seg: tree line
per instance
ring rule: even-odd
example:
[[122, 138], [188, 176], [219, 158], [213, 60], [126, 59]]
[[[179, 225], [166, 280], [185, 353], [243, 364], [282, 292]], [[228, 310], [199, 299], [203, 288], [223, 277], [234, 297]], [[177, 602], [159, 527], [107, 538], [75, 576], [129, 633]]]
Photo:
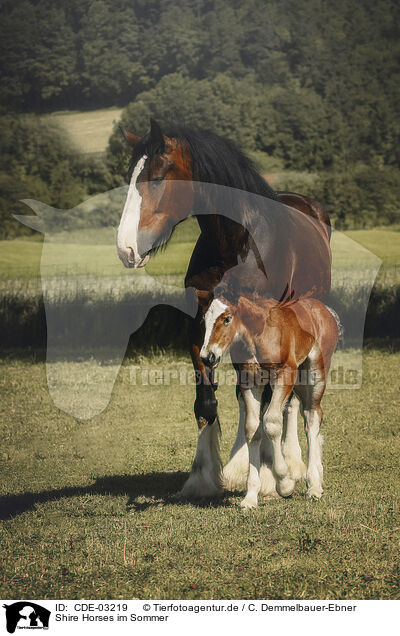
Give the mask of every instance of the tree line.
[[[126, 169], [126, 152], [116, 130], [111, 137], [106, 160], [75, 159], [55, 131], [38, 132], [42, 124], [33, 117], [22, 117], [23, 113], [63, 109], [91, 108], [118, 104], [125, 106], [122, 122], [139, 134], [147, 129], [150, 115], [163, 122], [174, 121], [211, 129], [234, 140], [256, 160], [263, 171], [283, 170], [292, 172], [279, 186], [289, 186], [321, 199], [334, 215], [337, 227], [365, 226], [399, 221], [399, 119], [399, 4], [390, 0], [361, 0], [357, 2], [319, 0], [67, 0], [59, 4], [49, 0], [5, 0], [1, 1], [0, 42], [1, 101], [4, 114], [0, 123], [0, 148], [3, 158], [0, 210], [2, 217], [14, 188], [30, 190], [30, 196], [61, 207], [72, 207], [80, 196], [120, 184]], [[19, 139], [27, 138], [30, 155], [13, 145], [19, 125]], [[47, 157], [38, 159], [40, 165], [49, 160], [49, 168], [39, 168], [34, 148]], [[11, 232], [2, 225], [3, 236]], [[12, 184], [19, 176], [19, 185]]]

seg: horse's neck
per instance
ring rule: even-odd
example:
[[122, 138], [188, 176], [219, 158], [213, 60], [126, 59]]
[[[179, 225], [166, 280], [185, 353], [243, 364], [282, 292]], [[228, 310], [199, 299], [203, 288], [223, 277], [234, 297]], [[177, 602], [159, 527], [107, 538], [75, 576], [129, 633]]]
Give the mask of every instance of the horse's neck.
[[245, 228], [238, 223], [224, 216], [213, 214], [198, 215], [197, 218], [202, 234], [215, 244], [223, 259], [228, 261], [232, 261], [236, 263], [238, 254], [242, 254], [248, 251], [248, 233]]

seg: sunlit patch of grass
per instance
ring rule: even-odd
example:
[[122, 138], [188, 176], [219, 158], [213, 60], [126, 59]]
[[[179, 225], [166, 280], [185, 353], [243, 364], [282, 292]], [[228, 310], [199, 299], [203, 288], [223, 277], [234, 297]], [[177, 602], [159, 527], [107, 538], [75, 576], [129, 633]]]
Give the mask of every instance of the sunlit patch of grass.
[[64, 131], [68, 138], [69, 143], [80, 153], [101, 153], [105, 152], [113, 127], [114, 122], [119, 120], [122, 112], [121, 108], [108, 108], [91, 111], [59, 111], [43, 117], [43, 118], [55, 123]]

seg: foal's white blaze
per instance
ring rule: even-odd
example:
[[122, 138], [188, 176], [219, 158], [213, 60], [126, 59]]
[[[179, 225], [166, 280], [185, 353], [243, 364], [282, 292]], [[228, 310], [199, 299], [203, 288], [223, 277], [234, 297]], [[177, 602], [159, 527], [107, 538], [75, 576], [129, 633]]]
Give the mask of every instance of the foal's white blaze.
[[200, 354], [201, 357], [206, 357], [212, 351], [218, 358], [222, 352], [221, 348], [217, 345], [215, 345], [211, 348], [208, 347], [210, 339], [216, 320], [225, 312], [228, 307], [218, 299], [214, 299], [212, 302], [205, 315], [205, 328], [206, 326], [204, 342]]
[[136, 186], [137, 180], [143, 169], [147, 156], [143, 155], [139, 160], [135, 167], [130, 183], [126, 200], [119, 225], [117, 239], [117, 248], [119, 257], [126, 267], [140, 267], [145, 265], [148, 260], [148, 256], [142, 259], [138, 252], [137, 241], [138, 228], [140, 219], [142, 198]]

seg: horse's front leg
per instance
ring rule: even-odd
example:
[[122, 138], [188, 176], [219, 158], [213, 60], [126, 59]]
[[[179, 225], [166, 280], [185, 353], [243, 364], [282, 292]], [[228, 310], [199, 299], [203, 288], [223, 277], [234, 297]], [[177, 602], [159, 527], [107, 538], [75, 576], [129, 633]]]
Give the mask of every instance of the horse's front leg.
[[283, 455], [282, 450], [283, 408], [293, 388], [293, 383], [285, 383], [285, 374], [280, 372], [274, 383], [271, 401], [263, 417], [263, 425], [265, 433], [271, 441], [273, 450], [273, 471], [276, 478], [276, 487], [277, 491], [281, 496], [286, 497], [292, 494], [295, 486], [295, 480], [291, 477], [288, 466]]
[[203, 337], [201, 326], [196, 318], [192, 331], [191, 355], [196, 376], [196, 397], [194, 409], [198, 427], [198, 437], [196, 454], [194, 459], [189, 477], [178, 495], [183, 498], [197, 498], [214, 496], [219, 494], [223, 491], [222, 480], [222, 467], [219, 444], [220, 436], [220, 427], [217, 410], [218, 403], [215, 394], [212, 374], [204, 365], [200, 357], [200, 350]]
[[241, 507], [246, 509], [257, 506], [259, 493], [261, 488], [260, 471], [260, 448], [262, 431], [260, 419], [261, 413], [261, 400], [263, 387], [255, 386], [251, 388], [241, 388], [241, 393], [245, 408], [245, 433], [249, 459], [249, 464], [247, 480], [247, 489], [245, 498], [241, 502]]

